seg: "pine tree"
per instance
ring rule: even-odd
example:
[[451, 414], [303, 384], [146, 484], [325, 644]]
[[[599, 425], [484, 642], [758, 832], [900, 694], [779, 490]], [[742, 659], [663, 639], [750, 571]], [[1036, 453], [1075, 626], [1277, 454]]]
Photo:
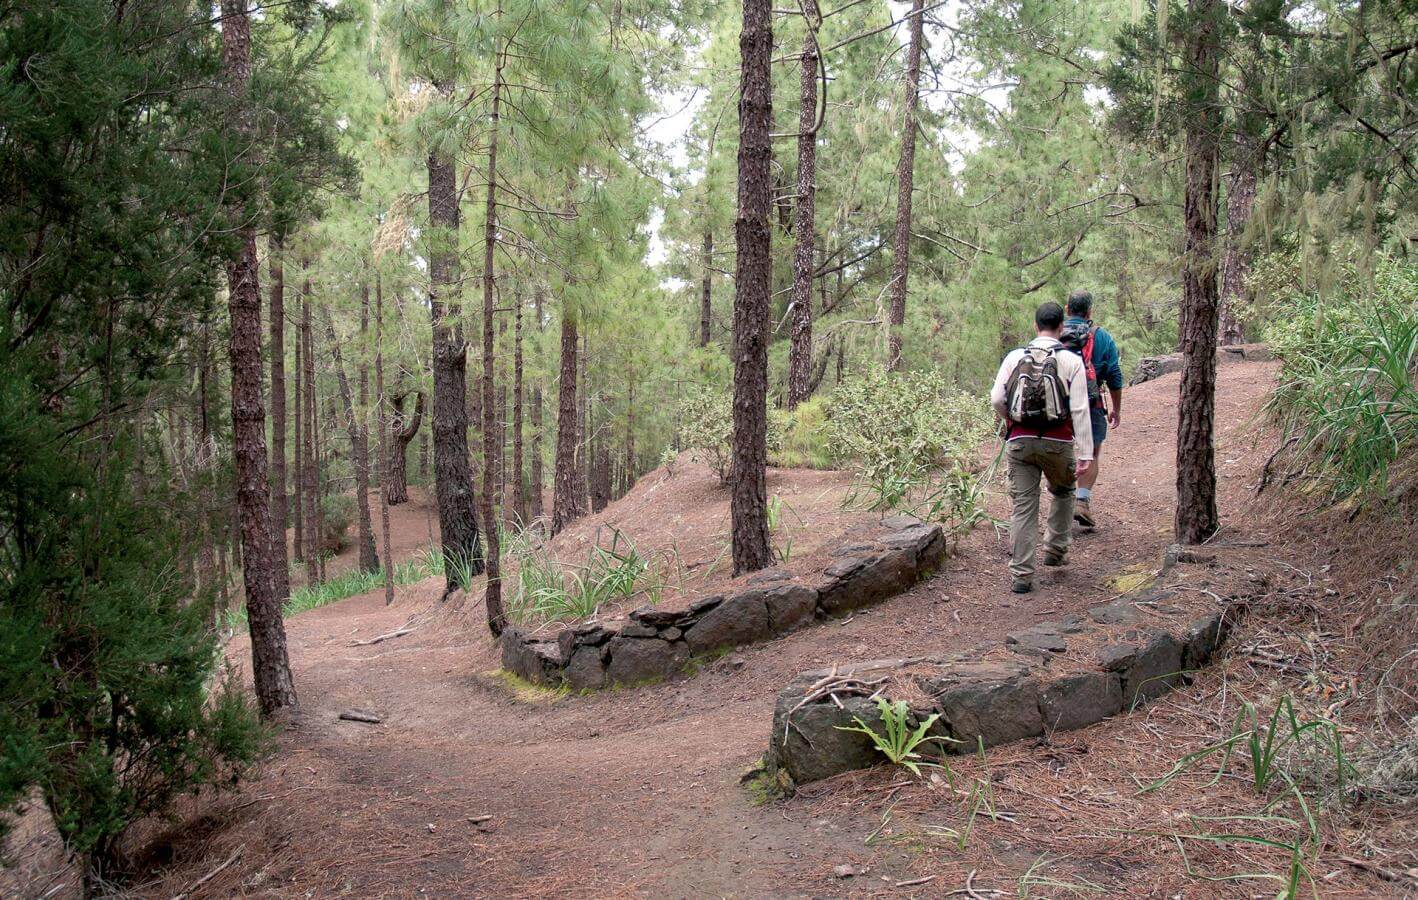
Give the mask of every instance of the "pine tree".
[[[263, 714], [270, 716], [297, 703], [289, 662], [282, 612], [286, 597], [279, 596], [272, 539], [262, 388], [260, 323], [261, 303], [254, 227], [237, 211], [240, 247], [227, 266], [230, 326], [231, 408], [237, 487], [237, 505], [240, 511], [243, 569], [256, 691]], [[251, 32], [246, 0], [221, 0], [223, 76], [232, 101], [232, 134], [239, 139], [252, 136], [247, 91], [251, 76]]]
[[795, 210], [791, 341], [789, 355], [787, 405], [790, 410], [808, 398], [811, 392], [812, 336], [812, 289], [815, 272], [816, 214], [816, 149], [819, 124], [818, 96], [819, 60], [817, 36], [821, 23], [816, 0], [806, 0], [804, 5], [805, 29], [801, 59], [796, 203]]
[[740, 134], [738, 154], [738, 214], [735, 224], [737, 253], [734, 310], [734, 406], [732, 499], [731, 504], [733, 567], [735, 576], [771, 565], [765, 486], [767, 412], [766, 408], [769, 299], [771, 288], [771, 232], [770, 228], [772, 87], [771, 79], [772, 13], [769, 0], [742, 0], [743, 22], [741, 37]]
[[909, 38], [906, 69], [904, 73], [900, 154], [896, 172], [897, 196], [895, 227], [893, 238], [893, 261], [890, 288], [888, 370], [895, 370], [900, 366], [910, 261], [915, 148], [918, 127], [917, 115], [923, 32], [924, 0], [913, 0], [909, 21]]
[[1182, 274], [1183, 293], [1179, 328], [1183, 355], [1177, 442], [1177, 497], [1175, 525], [1177, 541], [1186, 544], [1198, 543], [1212, 536], [1220, 525], [1217, 509], [1214, 446], [1215, 375], [1219, 300], [1217, 289], [1217, 188], [1222, 120], [1219, 110], [1219, 66], [1225, 5], [1218, 0], [1189, 0], [1186, 89], [1188, 112], [1185, 139], [1186, 175], [1185, 204], [1186, 252]]

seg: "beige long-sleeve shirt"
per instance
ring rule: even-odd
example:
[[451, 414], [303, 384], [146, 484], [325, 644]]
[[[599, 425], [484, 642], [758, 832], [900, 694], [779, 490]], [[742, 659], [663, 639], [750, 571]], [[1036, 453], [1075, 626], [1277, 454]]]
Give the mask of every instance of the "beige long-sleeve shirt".
[[[1068, 390], [1075, 456], [1078, 461], [1093, 460], [1094, 453], [1087, 384], [1087, 373], [1082, 359], [1075, 353], [1062, 349], [1062, 344], [1057, 339], [1040, 336], [1034, 339], [1029, 346], [1047, 349], [1058, 348], [1056, 353], [1057, 369]], [[1005, 356], [991, 390], [991, 406], [1003, 417], [1007, 419], [1006, 385], [1025, 349], [1015, 349]]]

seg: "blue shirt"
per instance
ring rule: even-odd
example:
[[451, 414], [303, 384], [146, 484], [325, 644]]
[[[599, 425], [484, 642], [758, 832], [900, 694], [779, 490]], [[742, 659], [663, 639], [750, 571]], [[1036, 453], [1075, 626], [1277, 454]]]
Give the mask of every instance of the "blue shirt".
[[[1120, 355], [1116, 342], [1103, 327], [1095, 327], [1092, 360], [1100, 385], [1113, 390], [1121, 390], [1123, 386], [1123, 374], [1120, 362]], [[1090, 322], [1082, 317], [1071, 316], [1065, 320], [1065, 325]]]

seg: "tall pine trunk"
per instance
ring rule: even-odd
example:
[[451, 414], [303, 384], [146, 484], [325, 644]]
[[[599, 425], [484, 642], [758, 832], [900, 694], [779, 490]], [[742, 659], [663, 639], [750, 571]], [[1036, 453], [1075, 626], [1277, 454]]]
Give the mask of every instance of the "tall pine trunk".
[[[383, 311], [382, 280], [376, 275], [375, 344], [375, 420], [378, 431], [378, 457], [387, 460], [389, 446], [388, 411], [385, 404], [385, 394], [383, 372]], [[395, 563], [392, 552], [388, 489], [388, 469], [381, 466], [380, 483], [381, 541], [385, 558], [384, 577], [386, 605], [392, 604], [394, 597], [394, 573]]]
[[893, 247], [893, 260], [890, 290], [888, 352], [888, 370], [899, 369], [907, 293], [912, 215], [912, 201], [923, 24], [923, 0], [913, 0], [909, 23], [910, 35], [904, 85], [901, 145], [896, 174], [898, 191]]
[[286, 538], [286, 524], [288, 516], [286, 457], [286, 435], [284, 353], [284, 293], [283, 240], [279, 234], [271, 239], [270, 337], [271, 457], [270, 469], [273, 566], [276, 578], [276, 591], [279, 596], [289, 596], [289, 562]]
[[557, 431], [554, 466], [554, 489], [551, 534], [555, 535], [584, 513], [577, 488], [576, 457], [578, 430], [577, 426], [578, 406], [577, 400], [578, 344], [577, 321], [574, 309], [563, 309], [561, 328]]
[[1238, 137], [1236, 141], [1237, 155], [1232, 173], [1227, 180], [1227, 238], [1222, 267], [1222, 281], [1220, 307], [1219, 341], [1223, 345], [1235, 345], [1245, 342], [1244, 324], [1237, 311], [1238, 305], [1244, 296], [1251, 265], [1251, 250], [1241, 245], [1241, 240], [1252, 213], [1257, 191], [1257, 176], [1258, 162], [1245, 139]]
[[415, 394], [415, 407], [412, 415], [406, 418], [404, 410], [405, 396], [396, 397], [393, 403], [393, 419], [394, 425], [393, 446], [388, 452], [387, 460], [386, 491], [391, 506], [408, 502], [407, 458], [409, 445], [419, 431], [424, 411], [424, 394], [420, 391]]
[[[255, 232], [244, 209], [237, 208], [239, 248], [227, 266], [229, 294], [232, 430], [244, 578], [253, 661], [252, 672], [258, 701], [263, 715], [269, 716], [297, 702], [290, 668], [282, 612], [286, 597], [279, 595], [274, 569], [264, 409], [262, 400], [261, 311]], [[223, 73], [232, 105], [232, 130], [243, 140], [253, 140], [247, 93], [251, 76], [251, 33], [245, 0], [221, 0]]]
[[733, 463], [731, 509], [733, 568], [735, 576], [771, 565], [766, 505], [766, 398], [768, 366], [767, 350], [771, 283], [771, 145], [772, 97], [771, 93], [772, 11], [770, 0], [743, 0], [740, 46], [742, 68], [739, 107], [740, 140], [737, 157], [738, 211], [735, 226], [737, 252], [734, 309], [734, 350]]
[[481, 501], [486, 538], [486, 573], [485, 604], [489, 629], [494, 636], [500, 635], [506, 626], [501, 594], [499, 523], [496, 518], [494, 498], [498, 496], [498, 479], [502, 446], [495, 402], [495, 295], [494, 258], [497, 239], [496, 204], [496, 181], [502, 75], [502, 61], [499, 55], [495, 68], [491, 106], [484, 230], [482, 345], [482, 371], [483, 491]]
[[312, 337], [310, 285], [308, 279], [302, 293], [302, 302], [300, 336], [303, 346], [305, 396], [301, 402], [305, 423], [304, 433], [305, 437], [303, 475], [303, 491], [306, 503], [306, 542], [304, 556], [307, 585], [318, 583], [323, 534], [318, 486], [319, 475], [315, 439], [316, 428], [314, 349]]
[[819, 61], [816, 33], [819, 22], [817, 0], [804, 0], [805, 30], [801, 59], [797, 181], [795, 213], [795, 245], [793, 269], [792, 326], [789, 353], [787, 404], [790, 410], [810, 396], [812, 348], [812, 285], [814, 273], [816, 148]]
[[[544, 428], [542, 378], [534, 379], [531, 399], [532, 435], [530, 474], [530, 490], [531, 498], [530, 513], [533, 521], [540, 521], [544, 515], [544, 481], [543, 442]], [[534, 295], [534, 312], [536, 319], [536, 326], [539, 333], [543, 330], [543, 289], [538, 285]]]
[[712, 264], [714, 245], [712, 225], [708, 224], [708, 215], [706, 209], [706, 224], [704, 228], [702, 244], [702, 277], [700, 303], [699, 347], [707, 347], [710, 341], [712, 310], [712, 281], [713, 277]]
[[[466, 400], [466, 347], [461, 326], [449, 323], [447, 316], [458, 311], [457, 237], [459, 222], [458, 192], [454, 159], [442, 149], [431, 151], [427, 163], [429, 178], [429, 216], [432, 229], [430, 259], [430, 312], [433, 336], [433, 459], [442, 548], [447, 576], [444, 598], [461, 586], [458, 573], [478, 574], [483, 568], [467, 437], [468, 419]], [[451, 95], [452, 85], [443, 81], [435, 86], [445, 97]]]
[[513, 370], [512, 449], [511, 473], [512, 487], [512, 517], [517, 524], [524, 525], [527, 521], [527, 508], [524, 477], [523, 366], [523, 300], [520, 293], [515, 299], [514, 355]]
[[[291, 402], [289, 407], [293, 421], [293, 470], [291, 481], [293, 492], [290, 503], [293, 522], [292, 551], [292, 562], [303, 563], [305, 556], [305, 542], [304, 517], [305, 503], [304, 482], [305, 462], [303, 436], [304, 408], [303, 401], [304, 362], [303, 341], [299, 328], [293, 328], [293, 359], [294, 367]], [[306, 278], [302, 290], [303, 294], [309, 292], [309, 279]], [[302, 270], [308, 270], [308, 261], [302, 261]]]
[[1216, 259], [1217, 206], [1217, 176], [1221, 128], [1218, 83], [1220, 48], [1219, 20], [1225, 8], [1219, 0], [1190, 0], [1191, 30], [1187, 37], [1187, 69], [1185, 88], [1190, 104], [1186, 120], [1185, 143], [1186, 177], [1184, 200], [1186, 252], [1182, 275], [1183, 291], [1179, 328], [1183, 358], [1180, 388], [1176, 467], [1177, 471], [1176, 539], [1183, 544], [1197, 543], [1213, 535], [1219, 526], [1213, 439], [1218, 310]]
[[369, 500], [369, 461], [366, 435], [360, 421], [346, 374], [339, 342], [328, 307], [322, 305], [326, 334], [334, 361], [341, 402], [344, 409], [346, 428], [350, 443], [355, 479], [355, 489], [358, 513], [357, 532], [359, 571], [370, 573], [379, 570], [379, 562], [375, 546]]
[[590, 447], [591, 429], [590, 425], [591, 387], [589, 375], [589, 329], [581, 331], [581, 345], [578, 357], [578, 390], [579, 407], [577, 421], [577, 458], [576, 471], [579, 506], [583, 513], [590, 507], [590, 472], [591, 466]]

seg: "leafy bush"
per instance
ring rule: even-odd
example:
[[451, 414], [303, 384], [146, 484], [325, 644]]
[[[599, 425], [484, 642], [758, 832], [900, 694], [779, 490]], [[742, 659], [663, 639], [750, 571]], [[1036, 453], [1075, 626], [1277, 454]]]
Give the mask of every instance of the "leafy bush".
[[[679, 433], [681, 445], [691, 450], [692, 459], [709, 465], [722, 482], [726, 483], [731, 479], [733, 458], [732, 449], [733, 419], [731, 395], [706, 387], [696, 387], [683, 397], [678, 410]], [[781, 449], [783, 418], [770, 412], [767, 425], [767, 446], [770, 457]]]
[[965, 533], [984, 517], [984, 483], [989, 479], [975, 470], [977, 448], [989, 437], [994, 419], [983, 399], [949, 388], [941, 376], [931, 372], [889, 373], [878, 369], [858, 379], [842, 383], [833, 394], [826, 434], [840, 462], [856, 466], [859, 476], [846, 502], [879, 512], [907, 512], [924, 520], [940, 522], [953, 534]]
[[994, 419], [984, 399], [950, 388], [941, 375], [933, 372], [890, 373], [878, 368], [861, 377], [844, 382], [833, 392], [826, 432], [837, 462], [855, 464], [867, 480], [881, 479], [886, 473], [922, 469], [935, 469], [972, 461], [979, 445], [989, 436]]
[[1266, 340], [1282, 362], [1281, 381], [1267, 407], [1285, 432], [1296, 458], [1330, 476], [1332, 494], [1341, 496], [1363, 491], [1382, 492], [1388, 482], [1390, 465], [1411, 455], [1418, 433], [1418, 267], [1385, 257], [1377, 262], [1371, 283], [1352, 264], [1343, 269], [1334, 286], [1326, 290], [1296, 291], [1288, 298], [1293, 314], [1269, 327]]

